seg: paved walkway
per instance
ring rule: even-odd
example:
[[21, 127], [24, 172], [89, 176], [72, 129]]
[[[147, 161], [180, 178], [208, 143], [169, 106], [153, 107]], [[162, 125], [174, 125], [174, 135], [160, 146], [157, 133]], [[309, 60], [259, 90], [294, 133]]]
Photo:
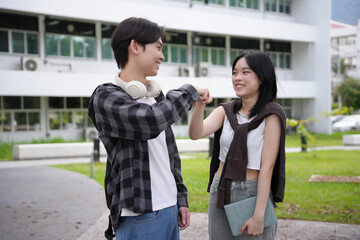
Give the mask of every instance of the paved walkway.
[[[105, 239], [103, 235], [108, 223], [107, 219], [108, 211], [105, 204], [104, 192], [100, 184], [85, 175], [59, 169], [43, 166], [46, 165], [89, 162], [89, 158], [77, 158], [73, 159], [34, 160], [24, 161], [4, 161], [0, 163], [0, 239], [19, 240], [25, 239], [48, 240], [94, 240]], [[312, 240], [327, 240], [331, 239], [352, 240], [360, 239], [360, 225], [355, 225], [279, 219], [277, 240], [293, 239]], [[191, 213], [191, 224], [189, 228], [180, 232], [181, 240], [203, 240], [208, 239], [207, 230], [207, 213]], [[355, 147], [331, 147], [330, 149], [360, 150], [360, 146]], [[287, 149], [287, 152], [300, 151], [299, 147], [294, 149]], [[102, 163], [107, 160], [105, 158], [101, 158]], [[330, 148], [317, 148], [321, 150]]]

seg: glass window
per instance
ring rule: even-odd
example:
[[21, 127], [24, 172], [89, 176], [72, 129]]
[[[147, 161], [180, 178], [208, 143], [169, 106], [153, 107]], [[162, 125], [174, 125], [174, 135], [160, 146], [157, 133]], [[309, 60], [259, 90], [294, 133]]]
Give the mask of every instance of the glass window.
[[49, 103], [49, 108], [54, 109], [59, 109], [64, 108], [64, 98], [62, 97], [49, 97], [48, 101]]
[[72, 120], [72, 112], [63, 112], [62, 115], [62, 127], [66, 129], [68, 129], [75, 128], [75, 127]]
[[218, 58], [217, 53], [218, 52], [214, 49], [212, 49], [211, 52], [211, 62], [213, 65], [217, 65], [218, 63], [217, 56]]
[[38, 39], [37, 34], [27, 33], [27, 38], [26, 36], [27, 42], [27, 53], [32, 54], [37, 54], [38, 52]]
[[164, 44], [162, 51], [164, 56], [164, 58], [163, 62], [168, 62], [168, 46], [169, 48], [168, 44]]
[[49, 129], [51, 130], [56, 129], [60, 129], [60, 112], [50, 112], [49, 115]]
[[165, 58], [164, 61], [165, 62], [178, 63], [187, 63], [187, 47], [185, 46], [180, 45], [176, 44], [164, 44], [163, 50], [163, 54]]
[[208, 49], [207, 48], [203, 48], [201, 51], [202, 55], [201, 53], [201, 61], [204, 62], [208, 62]]
[[80, 108], [80, 98], [78, 97], [67, 97], [66, 100], [66, 107], [69, 108]]
[[291, 56], [287, 54], [286, 56], [286, 60], [285, 67], [288, 69], [292, 68], [291, 67]]
[[21, 109], [21, 97], [11, 96], [5, 96], [3, 97], [4, 105], [4, 109]]
[[200, 49], [199, 48], [195, 48], [195, 52], [194, 56], [195, 54], [194, 59], [194, 63], [196, 63], [200, 62]]
[[259, 9], [258, 4], [258, 0], [247, 0], [246, 3], [246, 7], [250, 9]]
[[85, 41], [85, 48], [86, 58], [95, 58], [95, 39], [93, 38], [86, 38]]
[[238, 55], [236, 50], [231, 50], [230, 55], [230, 59], [231, 57], [230, 61], [232, 64], [233, 61], [236, 57]]
[[70, 56], [71, 54], [70, 37], [65, 35], [61, 35], [60, 37], [59, 35], [60, 43], [60, 55], [63, 56]]
[[14, 123], [15, 131], [25, 131], [27, 130], [27, 126], [26, 113], [24, 112], [15, 112], [14, 117], [15, 115], [14, 121], [15, 119]]
[[265, 9], [266, 11], [283, 13], [288, 14], [290, 14], [291, 2], [291, 0], [265, 0]]
[[40, 119], [40, 112], [30, 112], [28, 113], [29, 117], [29, 129], [27, 130], [35, 131], [39, 131], [41, 130]]
[[219, 65], [225, 66], [225, 50], [219, 50]]
[[289, 0], [285, 2], [285, 13], [290, 14], [290, 10], [291, 6], [289, 5], [291, 5], [290, 0]]
[[24, 97], [23, 102], [24, 100], [24, 108], [27, 109], [40, 109], [40, 97]]
[[47, 55], [56, 56], [58, 55], [58, 37], [57, 35], [53, 35], [47, 34], [46, 37], [46, 53]]
[[95, 36], [95, 24], [79, 22], [62, 20], [58, 19], [46, 18], [45, 21], [46, 32], [49, 33], [67, 34], [71, 35], [84, 36]]
[[0, 31], [0, 52], [9, 52], [8, 41], [8, 32], [6, 31]]
[[12, 32], [12, 44], [13, 52], [16, 53], [25, 53], [24, 38], [24, 33], [18, 32]]
[[6, 112], [1, 114], [2, 115], [1, 120], [3, 124], [2, 123], [3, 129], [1, 130], [6, 131], [12, 131], [11, 117], [11, 113], [10, 112]]
[[276, 0], [265, 0], [265, 7], [266, 11], [271, 11], [276, 12]]
[[185, 46], [181, 46], [180, 49], [180, 62], [183, 63], [187, 63], [187, 47]]
[[284, 57], [285, 59], [284, 54], [279, 54], [279, 64], [280, 68], [283, 68], [281, 69], [285, 68], [285, 61]]
[[73, 40], [74, 56], [77, 57], [84, 57], [84, 38], [80, 37], [73, 37], [72, 40]]
[[271, 53], [269, 54], [271, 59], [275, 69], [277, 66], [277, 54], [275, 53]]
[[279, 12], [289, 14], [290, 12], [290, 1], [288, 0], [279, 0]]
[[176, 62], [174, 63], [178, 62], [178, 47], [173, 45], [170, 49], [171, 49], [171, 62]]
[[83, 100], [83, 103], [82, 108], [86, 108], [87, 110], [88, 107], [90, 98], [86, 97], [85, 97], [81, 100]]
[[111, 39], [102, 39], [102, 59], [111, 59], [113, 58], [112, 53], [113, 55], [112, 51], [111, 44]]
[[224, 0], [210, 0], [209, 3], [213, 4], [224, 5]]
[[81, 112], [76, 112], [75, 115], [75, 124], [76, 128], [81, 128], [85, 127], [85, 114], [87, 113]]

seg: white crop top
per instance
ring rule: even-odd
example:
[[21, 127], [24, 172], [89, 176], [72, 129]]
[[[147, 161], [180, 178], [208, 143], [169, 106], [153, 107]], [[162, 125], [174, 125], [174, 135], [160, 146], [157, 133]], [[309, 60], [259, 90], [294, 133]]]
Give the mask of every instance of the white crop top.
[[[247, 169], [260, 170], [261, 162], [261, 157], [263, 146], [264, 141], [265, 123], [265, 118], [260, 125], [255, 129], [254, 129], [248, 133], [247, 141], [248, 155], [248, 162]], [[225, 116], [222, 133], [220, 137], [220, 152], [219, 157], [220, 161], [225, 162], [225, 160], [234, 136], [234, 131], [231, 126], [226, 116]], [[248, 116], [238, 113], [237, 114], [238, 123], [240, 124], [249, 122], [254, 119], [254, 117], [249, 120]]]

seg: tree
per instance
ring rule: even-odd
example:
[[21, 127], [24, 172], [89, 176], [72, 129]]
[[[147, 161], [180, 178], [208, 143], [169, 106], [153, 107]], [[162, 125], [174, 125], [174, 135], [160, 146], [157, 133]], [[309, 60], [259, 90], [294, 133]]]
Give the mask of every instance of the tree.
[[335, 92], [336, 96], [340, 95], [342, 100], [343, 105], [345, 106], [354, 108], [355, 110], [360, 109], [360, 80], [352, 78], [346, 78], [344, 82], [337, 88]]
[[[302, 120], [288, 119], [287, 117], [286, 121], [287, 125], [292, 127], [296, 127], [296, 134], [301, 136], [301, 144], [300, 144], [302, 153], [307, 151], [307, 139], [311, 139], [315, 144], [316, 142], [316, 140], [314, 136], [307, 130], [306, 125], [307, 124], [311, 121], [317, 122], [317, 119], [316, 119], [312, 117]], [[314, 156], [316, 156], [316, 152], [314, 150]]]

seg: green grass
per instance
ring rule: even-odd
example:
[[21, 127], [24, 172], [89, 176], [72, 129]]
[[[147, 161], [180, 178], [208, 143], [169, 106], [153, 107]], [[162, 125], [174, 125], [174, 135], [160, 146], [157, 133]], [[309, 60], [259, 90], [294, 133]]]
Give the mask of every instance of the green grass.
[[[339, 132], [335, 132], [331, 135], [325, 134], [315, 134], [316, 140], [316, 144], [312, 141], [308, 139], [308, 147], [315, 146], [313, 145], [320, 146], [330, 146], [343, 145], [342, 140], [342, 136], [345, 134], [360, 134], [360, 131], [349, 131], [344, 133]], [[34, 140], [29, 142], [9, 143], [0, 143], [0, 161], [5, 160], [13, 160], [12, 149], [14, 144], [24, 144], [47, 143], [57, 143], [72, 142], [70, 141], [66, 141], [61, 138], [55, 138], [53, 139], [48, 139]], [[300, 147], [300, 136], [294, 134], [290, 134], [286, 136], [286, 147]], [[179, 138], [182, 139], [189, 139], [187, 138]], [[72, 141], [75, 142], [77, 141]]]
[[[306, 140], [308, 141], [308, 147], [317, 146], [339, 146], [343, 145], [342, 139], [343, 135], [348, 134], [360, 134], [360, 132], [358, 131], [350, 131], [346, 132], [333, 132], [331, 135], [327, 134], [312, 134], [315, 138], [316, 143], [310, 139]], [[300, 135], [292, 134], [290, 134], [286, 136], [286, 146], [287, 148], [292, 147], [301, 147], [301, 139]]]
[[[286, 186], [284, 203], [280, 203], [276, 211], [278, 218], [285, 218], [355, 224], [360, 224], [360, 184], [352, 183], [312, 183], [308, 182], [309, 178], [314, 174], [329, 175], [335, 175], [360, 176], [360, 162], [358, 159], [359, 151], [318, 151], [316, 159], [313, 153], [291, 153], [287, 154], [286, 171]], [[208, 182], [210, 161], [207, 156], [207, 153], [198, 153], [196, 154], [189, 154], [195, 158], [182, 160], [182, 175], [189, 192], [189, 199], [190, 211], [195, 212], [207, 212], [208, 200], [208, 194], [206, 191]], [[90, 164], [73, 164], [57, 166], [61, 168], [79, 172], [89, 176], [90, 172]], [[105, 163], [96, 163], [94, 169], [95, 179], [103, 185], [105, 170]]]

